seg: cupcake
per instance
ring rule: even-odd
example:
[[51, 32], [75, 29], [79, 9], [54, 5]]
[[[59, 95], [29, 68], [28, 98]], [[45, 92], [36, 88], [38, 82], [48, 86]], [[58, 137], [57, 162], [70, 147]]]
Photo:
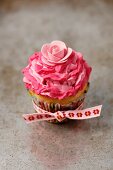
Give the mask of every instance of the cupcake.
[[[23, 81], [27, 90], [32, 97], [33, 100], [37, 106], [45, 110], [53, 113], [59, 110], [61, 111], [70, 110], [74, 110], [76, 109], [83, 104], [85, 97], [87, 91], [89, 86], [89, 77], [92, 69], [91, 68], [84, 59], [81, 53], [76, 51], [69, 47], [67, 47], [65, 43], [61, 41], [52, 41], [52, 42], [48, 44], [44, 44], [39, 52], [35, 52], [29, 59], [29, 63], [28, 66], [23, 69], [22, 72], [24, 76]], [[54, 119], [49, 122], [58, 123], [58, 119]], [[61, 121], [63, 122], [67, 121], [67, 118]]]

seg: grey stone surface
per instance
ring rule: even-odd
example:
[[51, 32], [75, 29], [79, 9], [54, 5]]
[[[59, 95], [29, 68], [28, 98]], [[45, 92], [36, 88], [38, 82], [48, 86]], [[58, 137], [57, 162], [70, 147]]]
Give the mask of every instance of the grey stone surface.
[[[60, 170], [113, 170], [113, 0], [97, 0], [93, 1], [87, 0], [80, 1], [74, 0], [58, 0], [54, 1], [50, 0], [40, 1], [32, 0], [16, 1], [5, 0], [0, 2], [0, 170]], [[50, 42], [55, 39], [59, 39], [65, 41], [70, 46], [78, 51], [82, 52], [89, 63], [93, 68], [91, 79], [91, 84], [86, 101], [86, 106], [94, 106], [99, 104], [103, 104], [103, 107], [101, 117], [90, 120], [78, 121], [70, 121], [69, 123], [62, 125], [56, 125], [43, 122], [26, 125], [22, 118], [22, 114], [32, 112], [33, 110], [31, 99], [27, 94], [22, 82], [22, 76], [20, 70], [26, 66], [28, 58], [34, 51], [40, 50], [43, 43]]]

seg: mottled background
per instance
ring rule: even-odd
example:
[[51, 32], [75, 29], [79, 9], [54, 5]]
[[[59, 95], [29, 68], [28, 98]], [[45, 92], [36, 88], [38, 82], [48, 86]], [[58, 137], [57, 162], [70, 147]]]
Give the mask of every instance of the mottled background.
[[[0, 0], [0, 170], [81, 170], [113, 170], [113, 1], [111, 0], [43, 0], [39, 1], [33, 0]], [[91, 79], [91, 85], [87, 97], [86, 106], [94, 106], [99, 104], [103, 104], [103, 107], [101, 117], [90, 120], [78, 121], [71, 121], [67, 124], [61, 125], [56, 125], [43, 122], [26, 125], [22, 118], [22, 114], [32, 112], [33, 110], [31, 99], [27, 94], [22, 82], [22, 76], [20, 70], [27, 65], [28, 56], [29, 56], [35, 51], [40, 50], [43, 43], [50, 42], [55, 39], [62, 40], [66, 42], [71, 47], [82, 52], [85, 58], [93, 68]]]

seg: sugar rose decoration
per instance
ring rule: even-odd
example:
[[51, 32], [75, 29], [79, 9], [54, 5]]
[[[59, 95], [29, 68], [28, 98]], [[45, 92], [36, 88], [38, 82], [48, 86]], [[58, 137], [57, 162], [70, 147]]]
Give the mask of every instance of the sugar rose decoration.
[[72, 49], [71, 48], [67, 48], [64, 42], [60, 41], [54, 41], [49, 44], [44, 44], [41, 49], [42, 57], [42, 62], [48, 65], [54, 66], [52, 65], [63, 63], [67, 61], [69, 57], [72, 53]]

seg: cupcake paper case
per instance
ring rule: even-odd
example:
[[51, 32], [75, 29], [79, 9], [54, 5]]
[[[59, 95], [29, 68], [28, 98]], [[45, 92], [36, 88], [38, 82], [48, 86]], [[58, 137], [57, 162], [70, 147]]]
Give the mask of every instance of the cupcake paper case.
[[[49, 114], [49, 116], [46, 116], [49, 121], [54, 123], [59, 122], [65, 121], [68, 119], [64, 116], [59, 116], [61, 117], [61, 121], [60, 121], [51, 115], [55, 115], [56, 112], [61, 111], [67, 111], [71, 110], [82, 109], [82, 105], [89, 85], [89, 79], [92, 68], [90, 67], [84, 59], [81, 53], [76, 51], [71, 48], [67, 47], [64, 42], [60, 41], [54, 41], [49, 44], [44, 44], [42, 47], [40, 52], [35, 52], [29, 59], [29, 63], [27, 67], [25, 67], [22, 71], [24, 75], [23, 81], [28, 91], [31, 95], [33, 99], [33, 103], [34, 107], [37, 112], [37, 114], [31, 115], [27, 114], [27, 116], [23, 115], [26, 121], [30, 121], [43, 120], [43, 116], [38, 116], [41, 114], [40, 113], [47, 115]], [[59, 114], [58, 112], [57, 115]], [[29, 118], [30, 115], [30, 120]]]

